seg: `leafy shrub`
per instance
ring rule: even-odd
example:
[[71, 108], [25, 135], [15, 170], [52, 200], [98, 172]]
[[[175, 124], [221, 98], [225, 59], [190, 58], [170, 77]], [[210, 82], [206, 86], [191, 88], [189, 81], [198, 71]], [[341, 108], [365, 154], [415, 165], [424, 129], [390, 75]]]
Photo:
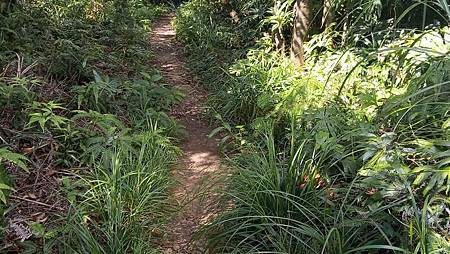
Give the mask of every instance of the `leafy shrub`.
[[[130, 72], [134, 69], [138, 72], [148, 64], [147, 34], [149, 21], [155, 18], [164, 12], [165, 8], [138, 0], [127, 1], [129, 10], [126, 15], [122, 15], [115, 5], [116, 1], [71, 1], [69, 5], [66, 1], [52, 0], [42, 0], [31, 3], [26, 3], [20, 0], [16, 5], [7, 15], [0, 15], [0, 22], [5, 25], [0, 31], [0, 52], [14, 52], [31, 62], [37, 61], [45, 73], [56, 78], [72, 83], [89, 79], [90, 73], [93, 69], [103, 69], [117, 73]], [[2, 65], [7, 63], [2, 61]]]
[[67, 125], [69, 120], [66, 118], [55, 113], [55, 111], [60, 110], [65, 110], [65, 108], [61, 106], [61, 104], [56, 103], [52, 101], [45, 103], [35, 102], [27, 109], [30, 111], [29, 116], [30, 119], [27, 125], [31, 126], [37, 123], [43, 132], [44, 132], [49, 128], [59, 129], [60, 130]]
[[[6, 148], [0, 148], [0, 200], [3, 204], [7, 204], [6, 203], [7, 196], [9, 192], [10, 191], [14, 189], [10, 186], [9, 186], [4, 176], [5, 174], [4, 163], [7, 162], [13, 163], [23, 170], [27, 171], [27, 163], [28, 159], [24, 156], [23, 155], [12, 152]], [[0, 202], [0, 206], [2, 205]]]
[[162, 209], [166, 206], [167, 194], [167, 189], [170, 183], [170, 173], [168, 169], [178, 151], [166, 137], [162, 136], [158, 128], [153, 128], [139, 135], [129, 137], [136, 143], [131, 149], [123, 144], [116, 144], [106, 151], [102, 151], [102, 155], [99, 160], [95, 160], [93, 170], [87, 177], [83, 179], [86, 190], [82, 197], [82, 202], [74, 203], [74, 211], [65, 230], [63, 239], [67, 243], [62, 247], [64, 252], [71, 253], [76, 250], [88, 253], [123, 253], [138, 249], [145, 253], [149, 252], [150, 237], [149, 233], [165, 215]]
[[104, 113], [113, 112], [117, 110], [121, 105], [122, 107], [124, 102], [123, 100], [124, 94], [128, 93], [127, 89], [123, 84], [117, 80], [111, 80], [107, 75], [103, 78], [96, 72], [94, 71], [95, 80], [87, 84], [75, 87], [74, 91], [78, 98], [78, 108], [84, 107]]
[[139, 115], [150, 109], [154, 109], [158, 111], [168, 110], [171, 105], [177, 102], [182, 98], [182, 94], [174, 88], [168, 88], [167, 86], [158, 84], [162, 77], [158, 74], [151, 75], [144, 72], [142, 73], [143, 79], [126, 80], [112, 79], [107, 76], [101, 77], [98, 73], [94, 71], [95, 80], [87, 84], [75, 87], [73, 91], [77, 94], [78, 100], [78, 108], [81, 109], [82, 107], [104, 113], [113, 113], [122, 108], [127, 108], [129, 115]]
[[[4, 251], [40, 252], [89, 253], [124, 253], [132, 251], [142, 253], [153, 250], [148, 234], [147, 225], [159, 225], [170, 178], [169, 167], [178, 151], [172, 143], [179, 130], [177, 123], [163, 111], [182, 97], [180, 93], [159, 83], [160, 75], [155, 74], [149, 60], [151, 54], [148, 43], [151, 22], [165, 11], [165, 7], [139, 0], [119, 1], [79, 1], [40, 0], [31, 2], [14, 1], [14, 7], [0, 13], [0, 63], [2, 70], [0, 81], [0, 103], [2, 119], [1, 124], [7, 127], [0, 140], [20, 148], [33, 146], [31, 173], [38, 169], [34, 168], [38, 163], [46, 163], [37, 174], [30, 174], [30, 178], [44, 175], [41, 171], [65, 167], [70, 173], [61, 180], [61, 191], [65, 193], [70, 203], [69, 218], [30, 223], [29, 227], [34, 237], [24, 242], [11, 241], [9, 230], [4, 240], [3, 233], [0, 241], [7, 241], [7, 246], [0, 247]], [[41, 162], [39, 155], [49, 147], [49, 157]], [[23, 113], [25, 122], [10, 123]], [[0, 172], [0, 184], [9, 177]], [[17, 208], [13, 207], [7, 212], [14, 215]], [[118, 231], [110, 230], [108, 225], [116, 227]], [[2, 195], [6, 186], [0, 186]], [[88, 214], [93, 216], [87, 221]], [[37, 188], [49, 188], [44, 185]]]
[[[449, 248], [446, 228], [449, 222], [444, 210], [448, 210], [448, 126], [449, 108], [447, 38], [448, 28], [409, 32], [388, 29], [375, 34], [384, 16], [369, 16], [368, 11], [378, 8], [375, 3], [355, 7], [349, 15], [353, 21], [352, 31], [329, 30], [311, 37], [305, 45], [306, 63], [303, 67], [296, 66], [280, 51], [275, 52], [272, 35], [257, 34], [258, 42], [251, 48], [232, 49], [232, 38], [242, 38], [242, 32], [250, 34], [278, 21], [272, 11], [256, 18], [264, 26], [245, 28], [246, 14], [238, 11], [241, 21], [234, 25], [224, 4], [212, 1], [192, 1], [180, 9], [176, 24], [178, 36], [186, 43], [193, 66], [213, 94], [211, 103], [222, 125], [211, 134], [223, 131], [227, 133], [224, 140], [232, 142], [234, 156], [230, 165], [234, 172], [223, 194], [226, 201], [223, 214], [205, 227], [203, 233], [208, 236], [211, 249], [229, 253], [277, 252], [286, 253], [320, 253], [383, 252], [446, 253]], [[369, 23], [375, 25], [371, 27], [373, 38], [364, 35]], [[337, 47], [336, 42], [351, 38], [356, 40]], [[232, 1], [230, 5], [236, 8], [246, 4]], [[217, 39], [220, 31], [233, 31]], [[267, 122], [271, 123], [270, 134], [266, 131]], [[264, 1], [249, 1], [249, 6]], [[199, 13], [214, 7], [215, 11]], [[204, 45], [198, 47], [199, 41], [205, 41]]]
[[32, 102], [36, 96], [34, 92], [32, 91], [33, 87], [39, 85], [39, 80], [24, 78], [17, 77], [9, 79], [4, 78], [0, 79], [0, 105], [5, 108], [21, 107], [26, 104]]
[[141, 73], [144, 79], [138, 80], [134, 80], [131, 86], [130, 92], [131, 91], [127, 97], [127, 101], [131, 102], [128, 106], [130, 111], [134, 115], [139, 115], [145, 112], [150, 109], [154, 109], [157, 111], [165, 111], [169, 110], [172, 105], [178, 102], [183, 98], [183, 94], [175, 88], [164, 85], [158, 83], [162, 78], [162, 76], [158, 74]]
[[331, 185], [336, 179], [328, 179], [320, 173], [326, 169], [326, 153], [317, 151], [317, 155], [310, 152], [306, 143], [294, 149], [294, 153], [279, 156], [274, 145], [273, 137], [269, 132], [266, 136], [266, 147], [258, 153], [238, 156], [232, 163], [234, 173], [224, 194], [233, 201], [233, 209], [226, 212], [205, 229], [208, 234], [213, 234], [210, 244], [221, 252], [244, 253], [254, 252], [313, 253], [336, 253], [355, 252], [373, 249], [400, 250], [392, 245], [393, 236], [387, 223], [395, 223], [393, 218], [383, 213], [384, 207], [370, 211], [358, 206], [367, 199], [359, 187], [360, 180], [356, 180], [351, 183], [340, 182], [338, 187]]

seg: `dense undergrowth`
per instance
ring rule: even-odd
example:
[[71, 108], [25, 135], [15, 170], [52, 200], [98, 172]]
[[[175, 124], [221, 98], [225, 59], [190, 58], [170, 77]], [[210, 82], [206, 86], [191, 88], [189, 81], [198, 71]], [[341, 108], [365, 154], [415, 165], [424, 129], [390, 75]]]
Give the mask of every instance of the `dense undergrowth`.
[[[210, 248], [220, 253], [450, 253], [450, 118], [449, 27], [444, 25], [430, 26], [434, 18], [448, 24], [445, 1], [432, 6], [435, 13], [424, 17], [420, 3], [381, 3], [377, 6], [346, 1], [353, 22], [350, 29], [338, 23], [328, 29], [313, 28], [308, 42], [304, 46], [306, 63], [300, 67], [295, 65], [284, 52], [275, 49], [272, 35], [266, 33], [282, 27], [283, 35], [289, 36], [288, 26], [292, 22], [291, 1], [283, 5], [268, 0], [235, 1], [192, 0], [180, 8], [175, 22], [178, 38], [186, 44], [191, 68], [197, 72], [212, 94], [210, 111], [220, 125], [211, 135], [222, 132], [224, 152], [231, 155], [230, 164], [233, 171], [222, 196], [229, 201], [222, 214], [200, 232], [207, 236]], [[396, 17], [389, 16], [394, 7], [398, 12]], [[336, 14], [346, 20], [340, 9]], [[320, 9], [313, 3], [312, 12]]]
[[0, 28], [0, 178], [0, 253], [149, 253], [154, 251], [151, 231], [161, 225], [165, 217], [167, 189], [171, 183], [169, 169], [179, 151], [174, 142], [179, 129], [175, 121], [164, 112], [181, 98], [181, 93], [161, 84], [161, 76], [152, 69], [148, 38], [152, 21], [165, 11], [163, 7], [144, 1], [73, 1], [43, 0], [39, 1], [1, 1]]

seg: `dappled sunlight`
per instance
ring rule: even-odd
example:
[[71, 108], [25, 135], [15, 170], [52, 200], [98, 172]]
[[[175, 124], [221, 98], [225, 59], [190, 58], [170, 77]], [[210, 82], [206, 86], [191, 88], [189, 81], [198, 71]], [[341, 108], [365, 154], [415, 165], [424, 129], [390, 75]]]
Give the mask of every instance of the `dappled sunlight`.
[[217, 154], [212, 154], [211, 152], [207, 151], [205, 152], [195, 153], [191, 155], [188, 155], [189, 160], [192, 165], [191, 165], [195, 170], [199, 170], [203, 172], [213, 172], [217, 170], [218, 164], [218, 158]]
[[202, 248], [202, 244], [192, 241], [194, 231], [214, 217], [217, 213], [217, 206], [216, 197], [211, 190], [219, 186], [212, 184], [221, 169], [219, 156], [217, 150], [217, 141], [206, 136], [212, 131], [202, 118], [205, 111], [204, 104], [207, 96], [206, 92], [195, 83], [187, 70], [179, 45], [175, 40], [175, 33], [170, 24], [171, 16], [165, 16], [156, 25], [151, 38], [151, 45], [155, 52], [155, 63], [163, 74], [164, 82], [179, 88], [185, 95], [184, 100], [171, 108], [171, 115], [177, 118], [178, 122], [185, 127], [186, 137], [181, 146], [183, 153], [174, 169], [173, 174], [177, 182], [172, 191], [173, 195], [173, 202], [178, 205], [179, 212], [168, 225], [168, 241], [162, 244], [163, 253], [198, 253]]

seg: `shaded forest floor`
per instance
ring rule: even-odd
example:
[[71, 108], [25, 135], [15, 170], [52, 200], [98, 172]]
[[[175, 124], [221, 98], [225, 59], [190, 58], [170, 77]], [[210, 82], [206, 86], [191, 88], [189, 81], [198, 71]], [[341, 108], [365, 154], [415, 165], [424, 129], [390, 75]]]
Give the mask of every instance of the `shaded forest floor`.
[[217, 202], [210, 189], [215, 187], [213, 183], [220, 169], [220, 161], [217, 149], [217, 141], [206, 137], [212, 131], [203, 117], [207, 97], [207, 93], [195, 80], [190, 74], [182, 54], [182, 47], [175, 41], [175, 32], [171, 24], [173, 14], [162, 17], [154, 26], [150, 43], [155, 56], [154, 64], [161, 72], [164, 78], [164, 82], [174, 86], [184, 92], [185, 96], [183, 101], [172, 108], [171, 115], [175, 117], [179, 123], [185, 127], [186, 135], [181, 145], [183, 153], [174, 171], [174, 175], [177, 182], [172, 192], [172, 198], [179, 211], [167, 226], [166, 239], [162, 245], [163, 253], [195, 253], [203, 251], [201, 242], [193, 240], [193, 234], [197, 228], [208, 221], [217, 212]]

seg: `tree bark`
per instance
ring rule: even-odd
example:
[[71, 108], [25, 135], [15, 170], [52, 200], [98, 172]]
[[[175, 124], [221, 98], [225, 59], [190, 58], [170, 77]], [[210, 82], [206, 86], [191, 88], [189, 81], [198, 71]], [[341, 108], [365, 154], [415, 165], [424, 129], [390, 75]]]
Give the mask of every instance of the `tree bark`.
[[308, 32], [310, 19], [310, 0], [296, 0], [294, 7], [294, 16], [295, 14], [294, 22], [292, 38], [291, 49], [291, 58], [293, 62], [300, 66], [304, 64], [304, 42], [306, 38]]
[[346, 8], [347, 12], [347, 14], [346, 14], [343, 26], [342, 37], [342, 45], [346, 45], [348, 39], [351, 20], [351, 18], [350, 14], [348, 10], [348, 8]]
[[[276, 27], [272, 27], [272, 36], [274, 40], [276, 50], [280, 52], [281, 54], [285, 55], [286, 45], [286, 40], [285, 40], [282, 27], [281, 27], [279, 23], [275, 30], [274, 28]], [[282, 2], [279, 0], [277, 1], [276, 1], [273, 8], [275, 14], [281, 7], [282, 9]]]
[[333, 19], [332, 0], [324, 0], [323, 7], [322, 26], [325, 30], [326, 29], [332, 24], [333, 20]]
[[275, 43], [275, 49], [279, 51], [284, 55], [286, 46], [285, 43], [285, 39], [283, 35], [283, 30], [282, 32], [281, 28], [278, 28], [274, 33], [273, 35]]

